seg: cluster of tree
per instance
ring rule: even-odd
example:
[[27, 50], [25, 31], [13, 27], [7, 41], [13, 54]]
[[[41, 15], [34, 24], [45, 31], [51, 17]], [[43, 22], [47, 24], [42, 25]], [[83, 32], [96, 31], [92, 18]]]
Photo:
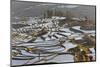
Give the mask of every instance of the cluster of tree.
[[45, 19], [46, 18], [51, 18], [52, 16], [56, 16], [65, 17], [69, 19], [73, 17], [73, 14], [69, 11], [63, 12], [65, 11], [58, 10], [54, 9], [56, 10], [46, 10], [43, 15]]
[[87, 55], [90, 54], [91, 54], [91, 52], [89, 48], [80, 44], [78, 46], [70, 49], [67, 51], [73, 53], [74, 58], [74, 62], [80, 62], [93, 61], [95, 60], [92, 55]]

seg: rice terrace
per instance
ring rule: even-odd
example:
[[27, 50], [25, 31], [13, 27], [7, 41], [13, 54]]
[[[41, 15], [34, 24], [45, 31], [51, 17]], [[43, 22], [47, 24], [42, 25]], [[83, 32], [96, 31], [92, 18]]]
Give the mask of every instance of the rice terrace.
[[96, 60], [96, 29], [95, 8], [97, 7], [90, 5], [86, 5], [68, 4], [53, 3], [37, 2], [30, 2], [13, 0], [11, 2], [11, 66], [35, 65], [42, 64], [57, 64], [62, 63], [86, 62], [91, 62]]

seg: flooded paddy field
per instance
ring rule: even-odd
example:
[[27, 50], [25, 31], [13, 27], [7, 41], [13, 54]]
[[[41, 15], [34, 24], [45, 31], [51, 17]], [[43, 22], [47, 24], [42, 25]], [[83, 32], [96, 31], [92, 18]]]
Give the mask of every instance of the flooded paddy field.
[[[15, 14], [18, 12], [14, 11], [16, 13], [11, 17], [13, 18], [11, 22], [11, 57], [11, 62], [12, 66], [32, 65], [37, 64], [55, 63], [59, 63], [78, 62], [91, 62], [97, 60], [95, 59], [96, 47], [96, 40], [95, 22], [91, 21], [90, 22], [90, 17], [85, 17], [79, 16], [82, 14], [80, 14], [77, 16], [72, 16], [73, 14], [67, 15], [68, 11], [67, 10], [78, 9], [78, 7], [82, 7], [83, 9], [83, 6], [72, 5], [74, 6], [72, 7], [68, 7], [71, 5], [66, 5], [60, 4], [62, 5], [56, 4], [45, 4], [45, 5], [38, 3], [33, 3], [32, 6], [33, 4], [35, 5], [30, 7], [32, 8], [26, 8], [27, 5], [28, 6], [30, 6], [27, 2], [26, 6], [25, 5], [22, 7], [25, 7], [24, 9], [25, 10], [29, 9], [30, 11], [37, 8], [37, 13], [40, 8], [40, 5], [46, 7], [44, 11], [41, 9], [43, 12], [38, 15], [38, 12], [35, 16], [34, 12], [32, 13], [34, 16], [24, 16], [21, 15], [19, 16]], [[13, 1], [12, 3], [13, 5], [14, 3], [16, 8], [22, 8], [17, 5], [16, 6], [16, 1]], [[20, 3], [20, 5], [23, 4], [18, 1], [17, 4]], [[62, 11], [61, 9], [65, 9], [66, 7], [66, 10]], [[85, 11], [84, 9], [83, 14], [85, 14]], [[12, 8], [13, 11], [15, 8]], [[88, 8], [87, 6], [87, 8], [84, 6], [86, 9]], [[87, 13], [88, 11], [89, 10], [86, 10]], [[65, 11], [67, 11], [67, 13], [64, 12]], [[92, 7], [89, 8], [92, 9]], [[45, 6], [47, 5], [48, 7]], [[60, 8], [55, 8], [58, 7]], [[93, 9], [94, 11], [94, 6]], [[50, 11], [49, 9], [50, 7]], [[28, 15], [30, 15], [29, 13]]]

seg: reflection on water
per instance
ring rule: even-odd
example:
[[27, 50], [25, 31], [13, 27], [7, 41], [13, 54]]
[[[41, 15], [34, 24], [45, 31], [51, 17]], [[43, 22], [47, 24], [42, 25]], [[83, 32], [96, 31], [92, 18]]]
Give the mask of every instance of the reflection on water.
[[[74, 56], [69, 54], [66, 54], [62, 55], [58, 55], [52, 59], [47, 61], [45, 62], [57, 62], [57, 63], [64, 62], [74, 62], [73, 57]], [[27, 61], [28, 60], [24, 61], [26, 60], [18, 60], [20, 61], [16, 60], [12, 60], [13, 63], [11, 64], [16, 65], [21, 65], [26, 63]], [[70, 48], [72, 48], [76, 46], [77, 45], [74, 45], [71, 43], [67, 41], [64, 43], [64, 46], [68, 49], [66, 51]], [[34, 59], [29, 61], [27, 64], [30, 64], [36, 61], [37, 60], [39, 59], [37, 58]], [[36, 55], [28, 53], [24, 51], [22, 51], [22, 53], [28, 55], [33, 56], [37, 55], [35, 54]], [[61, 46], [60, 48], [51, 50], [52, 51], [61, 51], [62, 50]], [[40, 62], [38, 63], [46, 63], [44, 62], [46, 61], [42, 61]], [[46, 55], [44, 56], [48, 55], [49, 54], [44, 54], [43, 56]], [[63, 49], [62, 53], [64, 51]], [[44, 57], [40, 57], [42, 58]], [[43, 41], [43, 43], [44, 43], [44, 42]], [[51, 42], [50, 41], [50, 43], [51, 43]], [[48, 48], [49, 48], [49, 47], [48, 46]], [[41, 53], [41, 55], [42, 55], [42, 54]], [[45, 58], [46, 58], [47, 57], [45, 57]]]
[[[25, 8], [25, 10], [29, 9], [26, 13], [22, 12], [22, 14], [29, 14], [31, 17], [24, 17], [24, 15], [22, 16], [17, 17], [17, 15], [14, 17], [19, 21], [14, 20], [14, 23], [12, 20], [11, 27], [11, 37], [12, 55], [12, 66], [22, 65], [26, 65], [46, 63], [55, 63], [74, 62], [80, 62], [91, 61], [95, 61], [95, 55], [96, 43], [95, 38], [96, 40], [95, 27], [95, 23], [90, 21], [91, 20], [86, 17], [80, 16], [81, 14], [78, 16], [73, 16], [75, 15], [71, 13], [71, 11], [74, 12], [74, 10], [77, 10], [76, 13], [78, 12], [82, 12], [83, 15], [84, 13], [85, 15], [85, 10], [89, 10], [87, 9], [83, 9], [86, 6], [81, 6], [83, 11], [83, 12], [78, 9], [78, 8], [79, 6], [66, 5], [61, 5], [53, 4], [55, 5], [49, 4], [44, 4], [34, 3], [34, 7], [33, 6]], [[37, 15], [33, 17], [32, 16], [34, 12], [33, 11], [37, 11], [35, 12], [39, 13], [38, 17]], [[43, 6], [47, 9], [42, 9], [41, 8], [39, 7]], [[27, 5], [23, 3], [24, 6], [21, 7], [29, 6]], [[32, 14], [28, 13], [27, 12], [30, 12], [31, 12], [31, 8], [32, 9]], [[90, 11], [86, 11], [87, 12], [86, 13], [90, 13]], [[20, 13], [20, 10], [23, 11], [22, 9], [19, 10]], [[41, 9], [40, 12], [38, 9]], [[54, 7], [57, 7], [57, 9], [55, 8]], [[33, 9], [33, 8], [35, 9], [37, 10], [34, 10]], [[47, 6], [49, 7], [47, 8], [46, 6]], [[67, 11], [68, 8], [69, 11]], [[21, 14], [17, 14], [20, 15], [22, 15]], [[50, 11], [49, 9], [50, 6]], [[76, 8], [77, 8], [77, 9], [73, 9]], [[43, 10], [43, 12], [41, 11], [42, 10]], [[16, 10], [15, 13], [17, 12]], [[68, 7], [70, 6], [70, 8]], [[67, 9], [65, 9], [66, 7]], [[53, 10], [52, 8], [53, 7]]]

